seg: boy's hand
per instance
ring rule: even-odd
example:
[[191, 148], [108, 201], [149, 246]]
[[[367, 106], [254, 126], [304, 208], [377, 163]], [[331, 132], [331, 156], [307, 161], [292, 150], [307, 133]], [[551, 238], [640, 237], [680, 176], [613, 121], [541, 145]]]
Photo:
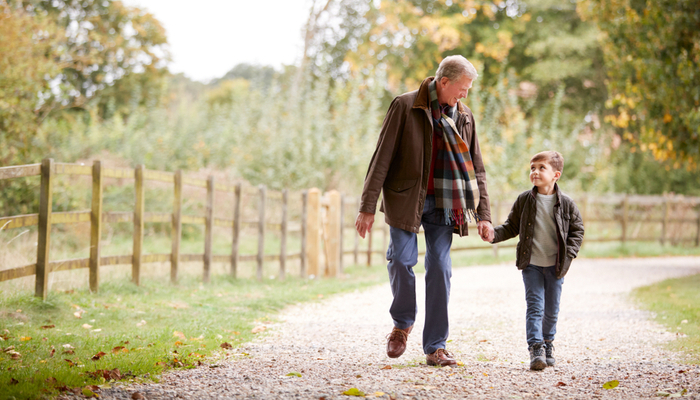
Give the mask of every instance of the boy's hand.
[[371, 229], [374, 221], [374, 214], [367, 213], [363, 212], [359, 212], [355, 222], [355, 226], [358, 233], [364, 240], [365, 234]]
[[483, 241], [491, 243], [494, 239], [494, 229], [490, 221], [478, 221], [477, 224], [478, 232]]

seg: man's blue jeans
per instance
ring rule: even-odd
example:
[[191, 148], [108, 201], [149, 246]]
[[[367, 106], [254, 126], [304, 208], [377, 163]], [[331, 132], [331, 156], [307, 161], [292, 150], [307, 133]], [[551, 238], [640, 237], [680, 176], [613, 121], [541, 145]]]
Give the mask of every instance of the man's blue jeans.
[[526, 269], [522, 270], [527, 307], [526, 316], [526, 334], [528, 346], [531, 346], [536, 343], [541, 343], [545, 340], [550, 341], [554, 340], [559, 309], [562, 286], [564, 282], [564, 278], [556, 279], [556, 269], [554, 266], [548, 267], [541, 267], [533, 265], [528, 265]]
[[[445, 348], [449, 333], [448, 314], [448, 306], [450, 290], [451, 266], [450, 251], [454, 226], [444, 224], [444, 217], [435, 211], [435, 196], [427, 196], [425, 203], [421, 223], [425, 232], [426, 248], [425, 262], [426, 300], [426, 313], [423, 334], [423, 349], [425, 354], [430, 354], [441, 348]], [[417, 234], [390, 226], [390, 242], [387, 252], [388, 270], [392, 292], [394, 297], [390, 310], [395, 327], [405, 329], [414, 324], [417, 312], [414, 267], [418, 260]]]

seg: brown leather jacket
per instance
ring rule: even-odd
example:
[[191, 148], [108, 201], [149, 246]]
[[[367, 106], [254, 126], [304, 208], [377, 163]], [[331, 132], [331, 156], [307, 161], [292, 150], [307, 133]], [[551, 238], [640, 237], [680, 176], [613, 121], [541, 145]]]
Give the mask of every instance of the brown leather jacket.
[[[537, 187], [533, 187], [533, 189], [520, 194], [515, 202], [505, 223], [494, 228], [495, 237], [492, 243], [497, 243], [519, 235], [519, 240], [516, 251], [516, 265], [519, 270], [525, 269], [530, 263], [531, 252], [536, 215], [536, 202]], [[556, 202], [554, 206], [554, 213], [557, 232], [558, 252], [555, 266], [556, 268], [557, 278], [563, 278], [568, 271], [572, 261], [578, 254], [584, 235], [584, 225], [578, 209], [573, 200], [567, 195], [559, 190], [558, 186], [555, 182]]]
[[[391, 226], [412, 232], [418, 233], [428, 184], [432, 151], [432, 119], [429, 108], [429, 91], [428, 86], [434, 78], [430, 77], [423, 81], [419, 89], [396, 97], [393, 101], [384, 120], [376, 148], [371, 160], [365, 180], [359, 211], [374, 214], [380, 191], [384, 191], [380, 210], [385, 213], [385, 222]], [[477, 213], [481, 220], [491, 221], [490, 207], [486, 184], [486, 174], [475, 129], [473, 114], [469, 108], [458, 102], [458, 110], [455, 122], [461, 136], [469, 148], [480, 193], [480, 199], [477, 209]], [[461, 236], [468, 235], [467, 224], [455, 227], [455, 232]]]

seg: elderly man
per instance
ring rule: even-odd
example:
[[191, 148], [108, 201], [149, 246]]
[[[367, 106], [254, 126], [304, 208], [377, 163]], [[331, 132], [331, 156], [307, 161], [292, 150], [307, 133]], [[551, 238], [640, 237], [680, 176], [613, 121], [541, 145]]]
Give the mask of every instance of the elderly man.
[[414, 267], [418, 262], [417, 234], [422, 224], [424, 230], [426, 243], [425, 268], [426, 294], [426, 313], [423, 334], [423, 348], [428, 365], [456, 365], [456, 360], [445, 348], [449, 332], [448, 316], [451, 270], [450, 250], [452, 242], [452, 234], [467, 235], [467, 223], [474, 218], [477, 222], [478, 233], [484, 241], [491, 241], [493, 237], [489, 201], [486, 185], [486, 176], [471, 110], [460, 102], [467, 94], [478, 75], [473, 65], [463, 56], [449, 56], [441, 62], [434, 77], [425, 78], [418, 90], [403, 94], [394, 99], [385, 117], [377, 145], [369, 166], [364, 185], [359, 212], [355, 225], [362, 239], [373, 224], [379, 192], [383, 189], [383, 199], [381, 209], [390, 228], [390, 244], [387, 251], [388, 269], [393, 296], [390, 312], [394, 325], [387, 342], [387, 355], [395, 359], [403, 354], [417, 314]]

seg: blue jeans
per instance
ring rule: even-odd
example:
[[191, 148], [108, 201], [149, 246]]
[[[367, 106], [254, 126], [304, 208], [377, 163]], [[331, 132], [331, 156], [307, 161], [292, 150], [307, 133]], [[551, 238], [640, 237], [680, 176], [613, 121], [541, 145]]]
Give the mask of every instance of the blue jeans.
[[[426, 249], [425, 261], [426, 303], [426, 314], [423, 335], [423, 349], [425, 354], [430, 354], [440, 348], [445, 348], [449, 333], [448, 308], [450, 289], [451, 267], [450, 249], [452, 244], [453, 226], [444, 224], [444, 217], [435, 211], [435, 196], [428, 196], [425, 202], [421, 223], [425, 231]], [[390, 226], [390, 243], [387, 251], [388, 269], [393, 297], [390, 313], [397, 328], [406, 329], [414, 324], [417, 312], [414, 267], [418, 260], [417, 234]]]
[[554, 340], [559, 309], [562, 286], [564, 282], [564, 278], [556, 279], [556, 270], [554, 266], [548, 267], [541, 267], [533, 265], [529, 265], [526, 269], [522, 270], [522, 274], [525, 288], [525, 294], [527, 306], [526, 317], [526, 334], [528, 347], [536, 343], [541, 343], [545, 340], [550, 341]]

